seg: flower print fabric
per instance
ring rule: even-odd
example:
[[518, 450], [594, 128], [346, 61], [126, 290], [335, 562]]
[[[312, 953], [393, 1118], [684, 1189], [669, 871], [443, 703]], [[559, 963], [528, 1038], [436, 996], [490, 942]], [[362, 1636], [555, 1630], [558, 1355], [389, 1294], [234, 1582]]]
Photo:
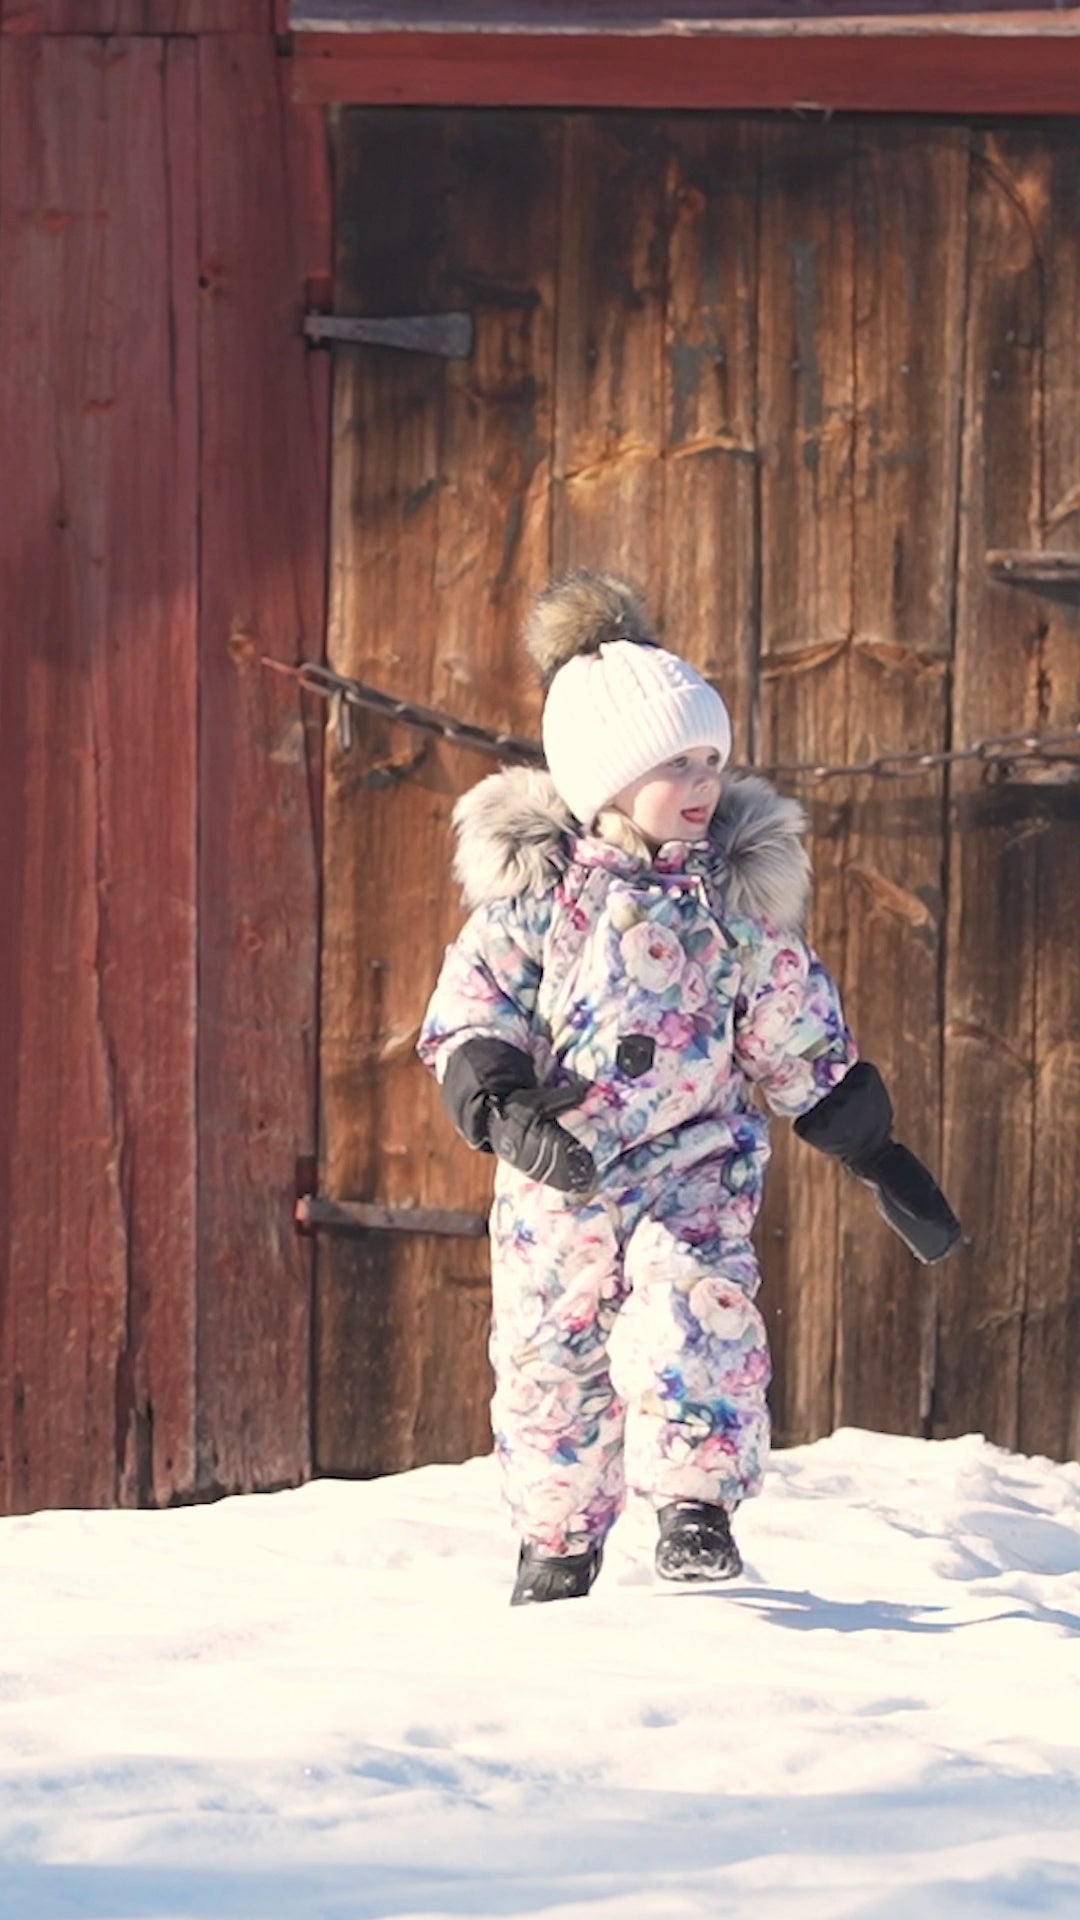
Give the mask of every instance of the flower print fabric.
[[577, 1552], [606, 1534], [622, 1507], [627, 1487], [660, 1504], [681, 1497], [735, 1503], [758, 1492], [768, 1453], [769, 1425], [765, 1394], [771, 1374], [764, 1325], [753, 1298], [759, 1279], [751, 1247], [728, 1237], [721, 1198], [698, 1193], [694, 1213], [701, 1241], [690, 1242], [675, 1219], [662, 1219], [641, 1187], [570, 1208], [559, 1197], [500, 1168], [492, 1222], [493, 1278], [492, 1357], [496, 1379], [492, 1421], [509, 1500], [520, 1535], [550, 1555]]
[[[755, 920], [725, 916], [710, 894], [708, 864], [679, 846], [647, 870], [605, 842], [584, 839], [560, 882], [549, 893], [496, 900], [476, 909], [447, 955], [419, 1037], [419, 1054], [441, 1079], [451, 1049], [477, 1034], [492, 1035], [531, 1052], [540, 1080], [584, 1079], [590, 1091], [564, 1122], [590, 1150], [602, 1171], [651, 1140], [692, 1127], [701, 1158], [728, 1151], [729, 1117], [737, 1113], [767, 1155], [766, 1121], [750, 1097], [756, 1082], [773, 1110], [791, 1118], [817, 1103], [857, 1057], [834, 982], [805, 941]], [[653, 1067], [631, 1077], [619, 1065], [620, 1042], [631, 1034], [654, 1041]]]
[[660, 994], [679, 983], [687, 965], [687, 955], [676, 933], [666, 926], [643, 919], [630, 926], [619, 940], [619, 960], [628, 979], [650, 992]]
[[585, 1081], [583, 1100], [560, 1121], [592, 1152], [599, 1174], [599, 1192], [584, 1205], [498, 1166], [492, 1216], [494, 1427], [521, 1536], [550, 1552], [572, 1552], [604, 1536], [621, 1507], [627, 1482], [660, 1505], [679, 1497], [734, 1503], [758, 1490], [768, 1447], [768, 1348], [754, 1296], [760, 1280], [750, 1241], [769, 1150], [766, 1118], [753, 1097], [756, 1084], [771, 1108], [792, 1118], [817, 1103], [857, 1058], [833, 980], [806, 941], [757, 919], [728, 916], [706, 849], [672, 845], [647, 868], [602, 840], [583, 838], [550, 891], [496, 900], [477, 908], [446, 957], [418, 1042], [421, 1057], [441, 1077], [452, 1049], [477, 1033], [529, 1050], [540, 1082]]

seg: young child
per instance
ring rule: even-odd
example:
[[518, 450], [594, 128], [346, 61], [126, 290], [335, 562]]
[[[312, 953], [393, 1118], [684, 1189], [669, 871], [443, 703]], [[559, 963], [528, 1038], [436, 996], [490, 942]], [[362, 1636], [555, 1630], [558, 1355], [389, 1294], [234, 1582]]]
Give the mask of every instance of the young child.
[[858, 1059], [834, 982], [800, 933], [809, 881], [800, 810], [758, 778], [720, 779], [732, 745], [729, 716], [719, 694], [687, 663], [657, 645], [636, 590], [613, 575], [572, 573], [537, 600], [525, 641], [547, 689], [542, 731], [549, 773], [511, 768], [484, 780], [457, 804], [457, 869], [472, 916], [446, 955], [418, 1045], [466, 1142], [498, 1157], [492, 1215], [494, 1436], [522, 1546], [512, 1604], [587, 1595], [628, 1484], [658, 1510], [657, 1572], [671, 1580], [727, 1579], [742, 1571], [729, 1516], [760, 1488], [769, 1443], [767, 1340], [755, 1299], [760, 1278], [751, 1240], [769, 1147], [756, 1091], [812, 1145], [841, 1159], [874, 1188], [883, 1213], [922, 1260], [941, 1258], [960, 1229], [929, 1173], [891, 1137], [891, 1103], [876, 1068]]

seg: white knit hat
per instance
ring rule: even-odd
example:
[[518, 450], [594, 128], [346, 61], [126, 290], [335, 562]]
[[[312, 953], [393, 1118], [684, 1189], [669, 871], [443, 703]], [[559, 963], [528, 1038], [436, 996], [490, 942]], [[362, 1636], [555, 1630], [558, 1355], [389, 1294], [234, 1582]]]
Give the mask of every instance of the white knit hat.
[[586, 828], [592, 824], [598, 812], [629, 784], [682, 752], [699, 747], [714, 747], [725, 764], [731, 751], [731, 725], [727, 708], [717, 691], [687, 662], [660, 647], [633, 640], [613, 640], [565, 661], [551, 682], [543, 714], [543, 746], [552, 777], [561, 797]]
[[543, 718], [543, 742], [550, 772], [561, 798], [586, 828], [592, 825], [598, 812], [624, 788], [678, 754], [697, 747], [715, 747], [724, 765], [731, 751], [731, 722], [722, 698], [687, 661], [658, 647], [643, 596], [634, 584], [613, 574], [576, 570], [551, 583], [535, 600], [524, 630], [524, 645], [548, 693]]

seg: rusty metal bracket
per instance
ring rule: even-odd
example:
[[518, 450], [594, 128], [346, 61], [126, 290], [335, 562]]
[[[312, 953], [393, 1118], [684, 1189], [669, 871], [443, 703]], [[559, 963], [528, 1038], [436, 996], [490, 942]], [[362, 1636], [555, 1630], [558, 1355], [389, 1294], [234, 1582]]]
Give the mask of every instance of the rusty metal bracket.
[[468, 359], [473, 351], [474, 326], [471, 314], [464, 312], [411, 316], [363, 317], [334, 315], [315, 311], [304, 315], [303, 335], [312, 346], [328, 347], [337, 344], [360, 346], [377, 346], [453, 359]]
[[329, 1200], [312, 1194], [298, 1196], [293, 1217], [299, 1231], [306, 1234], [322, 1233], [353, 1237], [375, 1232], [395, 1232], [463, 1238], [482, 1238], [488, 1233], [487, 1222], [483, 1215], [451, 1210], [416, 1207], [390, 1207], [371, 1202]]
[[989, 550], [985, 555], [988, 577], [1002, 584], [1022, 587], [1050, 598], [1076, 600], [1080, 595], [1080, 553], [1045, 550]]
[[415, 752], [403, 759], [376, 762], [366, 769], [357, 782], [358, 787], [368, 790], [383, 790], [407, 780], [422, 767], [428, 756], [430, 742], [425, 738]]

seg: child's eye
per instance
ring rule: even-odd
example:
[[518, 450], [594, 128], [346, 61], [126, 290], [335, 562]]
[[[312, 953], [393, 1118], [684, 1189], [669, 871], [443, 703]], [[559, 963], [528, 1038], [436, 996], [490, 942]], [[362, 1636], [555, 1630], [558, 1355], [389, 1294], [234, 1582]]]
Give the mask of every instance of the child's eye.
[[684, 770], [688, 763], [686, 756], [677, 756], [668, 763], [672, 770], [679, 771]]
[[712, 769], [718, 768], [720, 761], [719, 752], [714, 750], [709, 753], [707, 761], [708, 766]]

